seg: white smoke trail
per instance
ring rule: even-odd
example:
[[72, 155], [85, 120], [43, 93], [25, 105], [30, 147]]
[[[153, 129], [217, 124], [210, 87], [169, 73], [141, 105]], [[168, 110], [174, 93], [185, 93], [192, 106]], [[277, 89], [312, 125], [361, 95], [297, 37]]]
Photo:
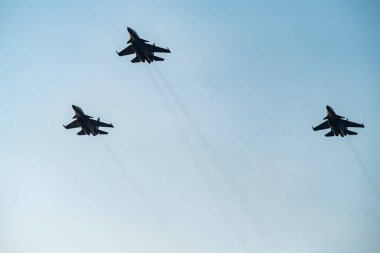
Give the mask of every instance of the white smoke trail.
[[353, 153], [359, 164], [364, 176], [366, 179], [370, 187], [373, 192], [379, 203], [380, 205], [380, 193], [376, 186], [376, 185], [371, 176], [368, 170], [366, 165], [363, 160], [361, 156], [351, 141], [347, 136], [346, 138]]
[[222, 176], [224, 181], [228, 186], [230, 190], [234, 195], [240, 204], [241, 208], [249, 220], [253, 228], [258, 229], [263, 233], [263, 226], [255, 216], [255, 212], [250, 205], [245, 199], [242, 195], [242, 192], [237, 182], [234, 177], [229, 171], [219, 157], [210, 144], [207, 138], [203, 133], [201, 129], [187, 109], [174, 89], [167, 79], [155, 64], [153, 64], [156, 71], [162, 80], [165, 86], [169, 92], [172, 98], [182, 115], [186, 120], [206, 152], [207, 155], [214, 165], [214, 166], [219, 172]]
[[165, 91], [163, 90], [155, 76], [149, 67], [145, 64], [144, 65], [149, 73], [149, 74], [153, 80], [154, 84], [156, 89], [160, 95], [162, 100], [163, 100], [165, 107], [169, 114], [171, 114], [174, 118], [175, 116], [177, 121], [178, 119], [176, 114], [172, 109], [172, 107], [171, 107], [169, 98], [166, 95]]
[[175, 234], [171, 229], [167, 221], [162, 217], [148, 197], [145, 192], [141, 189], [140, 185], [137, 181], [129, 172], [122, 162], [105, 141], [100, 137], [99, 138], [105, 149], [118, 167], [127, 178], [134, 188], [140, 197], [143, 203], [161, 228], [161, 229], [167, 233], [174, 246], [178, 252], [188, 253], [188, 251], [179, 240]]
[[163, 101], [168, 112], [174, 119], [177, 130], [183, 141], [188, 155], [193, 162], [195, 166], [196, 171], [201, 177], [205, 184], [205, 185], [214, 198], [219, 209], [227, 224], [232, 230], [235, 235], [237, 241], [241, 247], [245, 252], [252, 252], [245, 238], [241, 236], [238, 228], [235, 223], [230, 223], [232, 215], [230, 211], [223, 208], [222, 198], [215, 189], [211, 186], [212, 184], [209, 177], [202, 168], [202, 166], [195, 154], [194, 149], [189, 140], [189, 137], [185, 127], [181, 123], [180, 119], [177, 114], [172, 105], [170, 100], [152, 72], [150, 68], [146, 66], [149, 73], [153, 80], [154, 84], [158, 91]]

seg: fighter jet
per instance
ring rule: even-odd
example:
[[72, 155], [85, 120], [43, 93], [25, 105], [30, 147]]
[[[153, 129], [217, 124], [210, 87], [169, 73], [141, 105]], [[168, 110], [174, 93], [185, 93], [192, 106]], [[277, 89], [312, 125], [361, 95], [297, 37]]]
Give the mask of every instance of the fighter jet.
[[99, 127], [115, 127], [111, 124], [109, 124], [101, 122], [99, 117], [97, 120], [93, 120], [91, 116], [86, 115], [80, 107], [73, 105], [72, 106], [72, 107], [75, 112], [73, 119], [75, 119], [74, 121], [67, 125], [63, 125], [66, 129], [77, 128], [82, 128], [82, 130], [76, 134], [81, 135], [88, 135], [93, 134], [91, 135], [95, 136], [99, 134], [103, 135], [108, 133], [99, 129]]
[[138, 35], [134, 30], [128, 27], [127, 26], [128, 33], [129, 31], [130, 38], [127, 44], [131, 44], [126, 48], [124, 49], [120, 52], [115, 51], [119, 56], [123, 56], [132, 54], [136, 54], [136, 57], [132, 60], [131, 61], [132, 63], [143, 62], [147, 61], [149, 64], [154, 61], [164, 61], [164, 59], [156, 56], [153, 54], [157, 52], [162, 53], [171, 53], [168, 47], [167, 49], [166, 49], [155, 46], [155, 44], [152, 45], [147, 43], [148, 41], [141, 38]]
[[338, 115], [334, 112], [333, 108], [327, 105], [326, 107], [327, 111], [327, 116], [323, 119], [327, 121], [325, 121], [319, 125], [313, 128], [314, 131], [317, 131], [330, 128], [332, 130], [325, 135], [327, 137], [336, 136], [341, 135], [339, 136], [343, 137], [347, 135], [357, 135], [357, 133], [352, 131], [348, 130], [348, 127], [351, 127], [364, 128], [364, 125], [362, 124], [355, 123], [350, 121], [344, 117]]

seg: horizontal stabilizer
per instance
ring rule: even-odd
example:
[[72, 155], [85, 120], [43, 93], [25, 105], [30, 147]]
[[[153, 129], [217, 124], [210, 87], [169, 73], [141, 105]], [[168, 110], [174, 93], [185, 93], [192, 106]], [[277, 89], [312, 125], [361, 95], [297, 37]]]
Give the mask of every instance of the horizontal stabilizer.
[[130, 61], [133, 63], [135, 63], [140, 62], [140, 58], [138, 57], [136, 57]]
[[108, 134], [109, 133], [101, 130], [98, 130], [98, 134], [105, 135], [106, 135]]
[[349, 130], [346, 130], [346, 133], [349, 135], [357, 135], [357, 133]]
[[76, 134], [78, 135], [86, 135], [86, 134], [82, 129], [81, 131]]
[[334, 135], [333, 131], [331, 131], [326, 134], [325, 135], [326, 137], [330, 137], [334, 136]]
[[164, 59], [156, 56], [153, 56], [153, 60], [156, 61], [164, 61]]

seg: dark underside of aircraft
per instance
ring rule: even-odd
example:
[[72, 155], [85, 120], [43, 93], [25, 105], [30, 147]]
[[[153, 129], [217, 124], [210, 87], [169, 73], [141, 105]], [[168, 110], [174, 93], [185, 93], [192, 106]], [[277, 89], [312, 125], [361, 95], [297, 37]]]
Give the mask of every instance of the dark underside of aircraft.
[[155, 53], [171, 53], [169, 49], [167, 47], [167, 49], [155, 46], [155, 44], [152, 45], [147, 43], [148, 41], [141, 38], [138, 35], [134, 30], [128, 27], [127, 29], [129, 33], [130, 37], [129, 41], [126, 43], [130, 45], [129, 46], [121, 51], [116, 53], [120, 56], [123, 56], [132, 54], [136, 54], [135, 58], [131, 60], [132, 63], [143, 62], [147, 61], [146, 62], [150, 63], [154, 61], [164, 61], [164, 59], [159, 57], [155, 56]]
[[326, 106], [327, 111], [327, 115], [324, 119], [325, 121], [319, 125], [313, 128], [314, 131], [317, 131], [330, 128], [330, 132], [329, 132], [325, 135], [326, 137], [339, 136], [343, 137], [347, 135], [357, 135], [357, 133], [352, 131], [348, 130], [349, 127], [360, 128], [364, 128], [364, 125], [349, 121], [349, 120], [344, 117], [337, 115], [334, 111], [331, 106]]
[[100, 119], [96, 120], [92, 119], [92, 117], [85, 114], [84, 114], [83, 110], [79, 107], [74, 105], [72, 105], [72, 107], [75, 112], [74, 118], [75, 120], [69, 124], [65, 126], [64, 124], [65, 129], [79, 128], [83, 129], [76, 134], [81, 135], [88, 135], [93, 134], [91, 135], [95, 136], [99, 134], [103, 135], [108, 133], [99, 129], [99, 127], [115, 127], [111, 124], [108, 124], [100, 121]]

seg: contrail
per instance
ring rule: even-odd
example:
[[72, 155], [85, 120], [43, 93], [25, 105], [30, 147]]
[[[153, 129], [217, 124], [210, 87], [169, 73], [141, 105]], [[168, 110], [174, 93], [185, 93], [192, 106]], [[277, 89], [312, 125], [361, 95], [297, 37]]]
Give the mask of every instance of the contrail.
[[150, 200], [141, 188], [139, 184], [136, 180], [130, 173], [118, 157], [104, 140], [100, 136], [99, 139], [110, 156], [114, 161], [122, 172], [127, 178], [135, 189], [139, 195], [143, 203], [154, 218], [161, 228], [163, 230], [167, 233], [175, 248], [180, 252], [188, 253], [188, 251], [184, 248], [175, 234], [171, 229], [168, 223], [159, 213]]
[[196, 170], [203, 180], [204, 181], [207, 188], [214, 198], [217, 205], [222, 215], [226, 221], [226, 223], [232, 230], [238, 243], [245, 252], [252, 252], [252, 251], [246, 240], [241, 234], [238, 230], [239, 230], [235, 223], [231, 222], [231, 218], [232, 216], [231, 212], [227, 209], [224, 208], [222, 202], [222, 198], [218, 192], [210, 185], [212, 184], [207, 174], [203, 171], [201, 167], [202, 167], [200, 163], [196, 157], [193, 149], [191, 145], [188, 141], [189, 140], [185, 140], [186, 136], [182, 136], [185, 141], [185, 146], [191, 159], [192, 159], [195, 166]]
[[144, 65], [148, 71], [150, 75], [153, 80], [155, 87], [160, 95], [169, 114], [172, 114], [172, 116], [176, 117], [176, 115], [174, 111], [172, 110], [171, 109], [170, 101], [169, 100], [165, 93], [165, 92], [161, 87], [158, 81], [153, 73], [149, 67], [145, 64]]
[[379, 203], [380, 205], [380, 193], [376, 186], [376, 185], [371, 176], [368, 170], [366, 165], [363, 160], [361, 156], [354, 146], [350, 139], [348, 137], [346, 138], [352, 151], [354, 155], [358, 161], [362, 170], [363, 174], [367, 180], [369, 184], [369, 185], [373, 192]]
[[218, 206], [221, 213], [228, 222], [227, 223], [230, 227], [234, 233], [237, 241], [241, 247], [245, 252], [252, 252], [247, 243], [244, 237], [241, 236], [235, 223], [230, 222], [231, 218], [231, 212], [223, 208], [222, 201], [222, 197], [220, 197], [216, 190], [211, 187], [211, 182], [207, 174], [203, 171], [200, 163], [196, 157], [193, 147], [189, 141], [189, 137], [187, 133], [186, 128], [182, 125], [177, 113], [173, 108], [170, 100], [165, 93], [160, 84], [151, 70], [148, 66], [146, 66], [148, 71], [154, 82], [155, 86], [162, 98], [164, 102], [166, 108], [168, 112], [174, 119], [177, 130], [183, 141], [188, 154], [195, 166], [196, 171], [201, 177], [205, 183], [206, 186], [214, 198]]
[[203, 133], [201, 129], [182, 102], [172, 86], [166, 78], [155, 64], [153, 64], [156, 71], [159, 75], [173, 99], [178, 108], [182, 114], [189, 124], [191, 128], [199, 140], [201, 144], [206, 152], [209, 158], [222, 176], [225, 182], [228, 186], [230, 190], [235, 196], [238, 200], [244, 213], [245, 213], [251, 224], [254, 228], [262, 230], [262, 226], [257, 223], [257, 219], [253, 217], [254, 212], [248, 202], [242, 197], [240, 189], [235, 179], [226, 167], [212, 147], [209, 142], [207, 138]]

